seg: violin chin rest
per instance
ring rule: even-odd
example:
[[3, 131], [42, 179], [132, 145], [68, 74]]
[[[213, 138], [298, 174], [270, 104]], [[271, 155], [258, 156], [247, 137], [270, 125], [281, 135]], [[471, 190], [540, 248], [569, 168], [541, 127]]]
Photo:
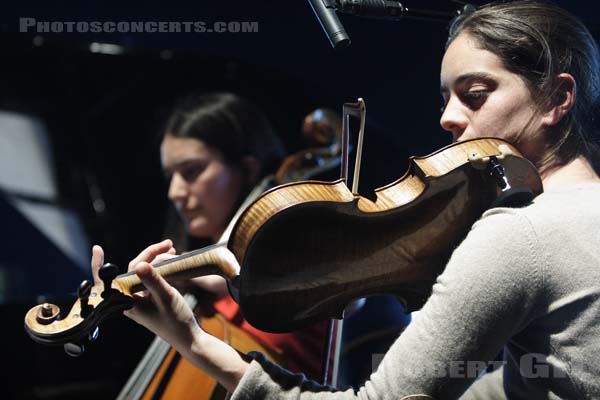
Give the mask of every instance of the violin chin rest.
[[502, 192], [498, 198], [493, 202], [490, 208], [501, 207], [511, 207], [511, 208], [524, 206], [531, 202], [535, 196], [533, 192], [530, 188], [522, 186], [512, 187]]

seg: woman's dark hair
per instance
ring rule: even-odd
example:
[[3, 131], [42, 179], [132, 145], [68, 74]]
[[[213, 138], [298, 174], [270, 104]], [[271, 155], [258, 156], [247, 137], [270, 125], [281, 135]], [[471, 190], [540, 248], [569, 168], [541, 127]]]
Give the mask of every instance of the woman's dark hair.
[[559, 101], [559, 73], [570, 73], [576, 81], [576, 95], [573, 107], [550, 134], [548, 156], [537, 166], [543, 168], [563, 165], [580, 155], [586, 157], [599, 172], [600, 140], [598, 127], [600, 99], [600, 58], [597, 45], [588, 30], [582, 22], [561, 8], [548, 3], [532, 1], [515, 1], [487, 4], [473, 12], [464, 14], [455, 19], [451, 25], [446, 48], [462, 32], [469, 34], [480, 48], [490, 51], [497, 55], [508, 70], [522, 77], [529, 87], [530, 91], [542, 110], [548, 109]]
[[[275, 171], [284, 156], [284, 146], [268, 120], [262, 112], [248, 101], [234, 94], [228, 93], [207, 93], [205, 94], [191, 94], [178, 101], [171, 112], [161, 133], [162, 138], [167, 135], [185, 138], [194, 138], [219, 151], [229, 165], [240, 167], [243, 171], [243, 156], [253, 156], [258, 160], [260, 169], [256, 178], [258, 180]], [[177, 248], [184, 249], [201, 248], [211, 243], [207, 238], [198, 238], [187, 235], [179, 217], [172, 206], [167, 213], [166, 230], [166, 237], [172, 238]], [[245, 187], [236, 203], [238, 207], [252, 188]]]
[[276, 168], [284, 155], [283, 145], [279, 137], [275, 133], [270, 123], [261, 111], [248, 101], [234, 94], [228, 93], [190, 94], [178, 102], [168, 118], [162, 134], [177, 137], [184, 137], [195, 138], [220, 151], [227, 163], [239, 166], [244, 156], [254, 156], [260, 163], [259, 177], [265, 176]]

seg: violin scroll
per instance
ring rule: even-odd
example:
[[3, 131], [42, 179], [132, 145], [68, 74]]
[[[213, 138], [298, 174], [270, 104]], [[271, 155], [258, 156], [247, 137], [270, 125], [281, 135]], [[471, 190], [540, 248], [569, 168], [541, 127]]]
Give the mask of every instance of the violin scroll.
[[[83, 281], [78, 290], [79, 297], [66, 315], [61, 315], [61, 310], [57, 305], [46, 303], [36, 306], [29, 310], [25, 317], [25, 328], [30, 337], [36, 342], [47, 345], [64, 345], [68, 355], [77, 356], [83, 352], [83, 343], [96, 338], [98, 334], [98, 326], [103, 320], [116, 313], [132, 307], [132, 297], [123, 293], [115, 287], [108, 290], [113, 294], [108, 301], [102, 296], [105, 291], [103, 284], [92, 285], [87, 281]], [[80, 347], [80, 351], [76, 351], [76, 347]]]
[[275, 180], [279, 185], [296, 181], [311, 179], [321, 173], [329, 171], [339, 166], [341, 162], [341, 147], [342, 121], [338, 114], [327, 108], [318, 108], [306, 116], [303, 121], [302, 130], [303, 136], [309, 147], [296, 153], [289, 155], [283, 162], [275, 174]]
[[[113, 264], [106, 264], [98, 270], [101, 282], [94, 285], [88, 281], [83, 281], [78, 288], [78, 298], [66, 315], [61, 314], [61, 310], [57, 305], [46, 303], [31, 308], [24, 317], [25, 330], [34, 341], [46, 345], [63, 345], [68, 355], [77, 356], [83, 353], [85, 342], [95, 340], [98, 334], [98, 326], [106, 319], [132, 307], [133, 303], [132, 294], [144, 289], [142, 282], [134, 272], [117, 275], [118, 267]], [[237, 293], [236, 283], [239, 272], [239, 266], [233, 255], [229, 252], [224, 244], [219, 244], [191, 252], [154, 265], [158, 274], [171, 282], [207, 275], [221, 275], [228, 281], [231, 293]]]

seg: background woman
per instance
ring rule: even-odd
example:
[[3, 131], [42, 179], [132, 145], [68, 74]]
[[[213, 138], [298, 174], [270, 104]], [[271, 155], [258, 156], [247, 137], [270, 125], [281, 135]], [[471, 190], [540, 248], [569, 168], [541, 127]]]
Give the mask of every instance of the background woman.
[[[179, 216], [170, 227], [169, 238], [182, 224], [186, 235], [178, 239], [177, 250], [192, 250], [227, 240], [228, 234], [227, 227], [234, 222], [237, 213], [272, 185], [272, 175], [284, 156], [283, 146], [264, 114], [245, 99], [230, 93], [191, 94], [178, 102], [166, 122], [160, 147], [161, 163], [168, 181], [168, 196]], [[303, 371], [316, 379], [320, 373], [320, 356], [323, 345], [323, 330], [321, 326], [289, 334], [272, 334], [263, 332], [253, 327], [244, 320], [238, 306], [229, 295], [225, 282], [220, 276], [211, 276], [194, 279], [187, 289], [199, 288], [212, 295], [208, 298], [215, 301], [209, 306], [263, 344], [282, 355], [291, 370]]]

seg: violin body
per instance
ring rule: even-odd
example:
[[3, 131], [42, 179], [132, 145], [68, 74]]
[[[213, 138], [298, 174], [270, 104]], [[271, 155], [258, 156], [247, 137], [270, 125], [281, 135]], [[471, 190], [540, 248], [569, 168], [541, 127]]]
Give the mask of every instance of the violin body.
[[[419, 309], [429, 297], [434, 280], [442, 271], [452, 252], [464, 238], [474, 222], [504, 194], [487, 169], [476, 168], [468, 156], [475, 154], [482, 158], [500, 156], [507, 180], [514, 187], [528, 187], [534, 196], [542, 192], [542, 183], [533, 165], [521, 156], [516, 149], [502, 140], [489, 138], [466, 141], [449, 146], [427, 157], [411, 159], [409, 170], [401, 179], [375, 191], [375, 202], [350, 192], [343, 182], [301, 182], [284, 185], [265, 193], [240, 216], [228, 246], [241, 264], [238, 301], [246, 319], [259, 329], [271, 332], [287, 332], [330, 318], [343, 318], [343, 309], [355, 299], [380, 294], [395, 294], [404, 304], [408, 312]], [[509, 154], [502, 156], [499, 146], [509, 147]]]

